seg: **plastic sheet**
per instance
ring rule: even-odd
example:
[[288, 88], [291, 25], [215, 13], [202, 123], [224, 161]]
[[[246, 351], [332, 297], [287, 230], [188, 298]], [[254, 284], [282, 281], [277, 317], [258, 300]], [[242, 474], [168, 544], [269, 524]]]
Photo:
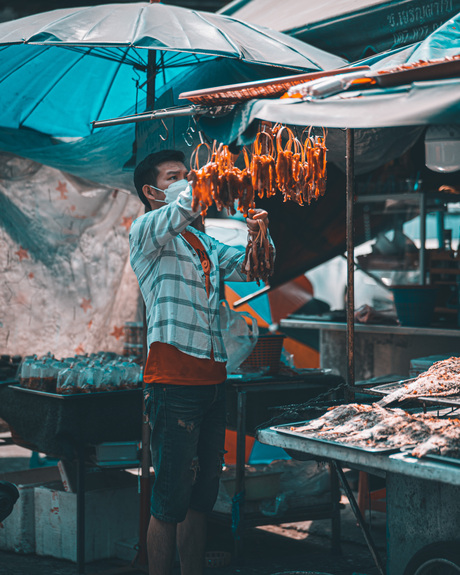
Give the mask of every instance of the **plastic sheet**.
[[0, 288], [0, 345], [2, 353], [23, 355], [52, 353], [57, 357], [107, 350], [123, 353], [124, 322], [138, 320], [138, 289], [136, 279], [130, 267], [128, 237], [131, 222], [141, 211], [139, 199], [128, 193], [88, 182], [29, 160], [6, 154], [0, 154], [0, 257], [3, 273]]

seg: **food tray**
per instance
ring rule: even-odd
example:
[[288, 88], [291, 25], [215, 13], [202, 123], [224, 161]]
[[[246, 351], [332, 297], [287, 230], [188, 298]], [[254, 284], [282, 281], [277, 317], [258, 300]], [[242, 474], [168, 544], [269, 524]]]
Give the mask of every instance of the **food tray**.
[[440, 463], [452, 464], [458, 466], [460, 466], [460, 459], [441, 455], [428, 453], [429, 454], [424, 455], [422, 459], [426, 459]]
[[240, 103], [255, 98], [260, 98], [267, 97], [276, 98], [282, 95], [292, 86], [302, 84], [308, 81], [330, 76], [363, 70], [370, 70], [370, 66], [360, 66], [358, 67], [350, 67], [339, 69], [301, 74], [258, 81], [253, 81], [230, 85], [221, 86], [181, 93], [178, 99], [186, 99], [196, 104], [213, 105], [226, 105]]
[[122, 393], [139, 393], [142, 388], [112, 391], [105, 391], [88, 393], [68, 394], [63, 394], [55, 393], [32, 389], [21, 387], [17, 385], [10, 385], [11, 388], [16, 390], [30, 394], [44, 396], [50, 398], [54, 398], [62, 400], [66, 400], [83, 398], [98, 397], [106, 397], [111, 396], [118, 395]]
[[[446, 396], [437, 396], [433, 395], [431, 396], [421, 396], [404, 398], [404, 401], [412, 401], [416, 400], [425, 403], [427, 403], [447, 406], [450, 407], [460, 407], [460, 395]], [[413, 382], [416, 378], [404, 380], [374, 387], [366, 390], [380, 395], [385, 396], [407, 384]]]
[[312, 434], [301, 433], [290, 429], [291, 427], [305, 425], [309, 422], [307, 421], [270, 427], [270, 430], [273, 430], [283, 434], [290, 435], [315, 442], [320, 444], [324, 444], [345, 447], [354, 450], [361, 451], [366, 453], [381, 454], [389, 454], [398, 452], [401, 449], [397, 447], [387, 448], [389, 447], [375, 448], [358, 446], [325, 439], [319, 438]]
[[409, 84], [416, 81], [427, 81], [431, 80], [455, 77], [460, 76], [460, 59], [457, 59], [444, 62], [433, 63], [404, 70], [399, 70], [373, 74], [372, 76], [381, 87], [395, 86], [405, 84]]
[[366, 391], [370, 391], [379, 394], [383, 396], [387, 395], [397, 390], [406, 384], [410, 383], [416, 379], [412, 378], [413, 379], [402, 380], [395, 382], [388, 383], [373, 387], [366, 390]]

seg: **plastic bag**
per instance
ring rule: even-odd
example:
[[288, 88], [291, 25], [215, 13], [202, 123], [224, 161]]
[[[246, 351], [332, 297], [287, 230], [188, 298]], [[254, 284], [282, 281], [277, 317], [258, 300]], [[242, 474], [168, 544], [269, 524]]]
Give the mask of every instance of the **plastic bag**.
[[[251, 353], [256, 345], [258, 339], [259, 331], [256, 319], [246, 312], [237, 312], [231, 309], [229, 303], [225, 300], [221, 300], [220, 305], [220, 322], [223, 339], [228, 358], [227, 363], [227, 373], [231, 373], [236, 370]], [[251, 326], [246, 322], [245, 317], [251, 320]]]

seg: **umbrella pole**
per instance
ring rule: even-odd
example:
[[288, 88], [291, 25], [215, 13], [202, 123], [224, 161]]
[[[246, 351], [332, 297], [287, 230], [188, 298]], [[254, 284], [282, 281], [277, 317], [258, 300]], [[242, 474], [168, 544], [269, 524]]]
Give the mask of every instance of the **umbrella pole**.
[[[144, 416], [142, 426], [141, 474], [140, 481], [140, 497], [139, 548], [136, 560], [139, 565], [144, 566], [148, 564], [147, 543], [147, 534], [150, 518], [150, 494], [151, 490], [150, 477], [150, 428], [148, 416]], [[148, 110], [153, 110], [155, 99], [156, 54], [155, 50], [148, 50], [147, 78], [147, 91], [146, 104]], [[146, 309], [144, 303], [143, 308], [143, 362], [144, 370], [146, 365], [148, 352], [147, 341], [147, 332]], [[145, 389], [145, 382], [143, 386]]]
[[[355, 378], [354, 351], [354, 129], [346, 129], [346, 229], [347, 251], [347, 330], [346, 338], [347, 342], [347, 382], [348, 386], [354, 386]], [[348, 393], [350, 397], [346, 398], [351, 401], [355, 398], [349, 389]]]

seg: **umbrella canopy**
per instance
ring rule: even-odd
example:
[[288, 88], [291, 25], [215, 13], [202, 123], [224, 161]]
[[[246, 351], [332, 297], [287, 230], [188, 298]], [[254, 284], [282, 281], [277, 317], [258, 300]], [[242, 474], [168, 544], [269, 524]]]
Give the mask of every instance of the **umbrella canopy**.
[[[161, 94], [161, 87], [180, 77], [192, 67], [220, 58], [229, 58], [250, 65], [276, 68], [278, 76], [282, 70], [314, 71], [346, 65], [345, 61], [278, 32], [252, 25], [224, 16], [155, 3], [129, 3], [56, 10], [0, 24], [0, 95], [2, 102], [0, 113], [0, 126], [8, 128], [27, 128], [57, 137], [82, 137], [91, 133], [90, 121], [119, 116], [130, 110], [141, 111], [145, 110], [146, 82], [155, 75], [155, 95]], [[148, 58], [148, 53], [155, 50], [155, 59]], [[213, 79], [218, 84], [225, 80], [218, 76]]]

